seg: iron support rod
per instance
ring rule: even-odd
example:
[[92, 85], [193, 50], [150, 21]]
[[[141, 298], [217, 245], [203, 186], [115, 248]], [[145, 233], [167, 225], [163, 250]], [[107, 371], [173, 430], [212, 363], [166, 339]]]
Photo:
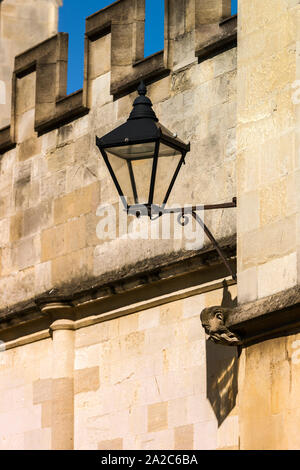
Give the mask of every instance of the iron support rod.
[[203, 229], [205, 233], [215, 247], [218, 253], [233, 279], [234, 280], [236, 281], [237, 279], [236, 275], [233, 273], [232, 269], [221, 248], [216, 240], [208, 228], [199, 216], [193, 210], [192, 214], [193, 218], [198, 222]]

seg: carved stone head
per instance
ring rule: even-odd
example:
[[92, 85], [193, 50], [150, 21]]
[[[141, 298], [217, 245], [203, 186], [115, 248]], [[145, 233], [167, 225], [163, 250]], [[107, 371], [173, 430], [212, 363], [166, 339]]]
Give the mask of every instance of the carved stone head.
[[218, 306], [212, 306], [214, 307], [205, 308], [201, 313], [200, 317], [202, 325], [205, 330], [206, 334], [209, 335], [209, 339], [218, 344], [220, 344], [232, 346], [236, 346], [242, 344], [240, 339], [237, 335], [233, 333], [225, 326], [227, 317], [231, 311], [231, 309]]

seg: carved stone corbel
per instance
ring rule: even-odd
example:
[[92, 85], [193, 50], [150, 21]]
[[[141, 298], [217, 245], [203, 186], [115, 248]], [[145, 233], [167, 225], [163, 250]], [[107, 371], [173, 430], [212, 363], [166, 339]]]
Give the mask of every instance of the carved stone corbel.
[[242, 344], [241, 339], [234, 333], [229, 330], [226, 326], [226, 320], [232, 309], [228, 308], [224, 308], [219, 306], [212, 306], [214, 307], [205, 308], [201, 313], [200, 317], [202, 325], [204, 329], [210, 340], [217, 344], [221, 344], [231, 346], [237, 346]]

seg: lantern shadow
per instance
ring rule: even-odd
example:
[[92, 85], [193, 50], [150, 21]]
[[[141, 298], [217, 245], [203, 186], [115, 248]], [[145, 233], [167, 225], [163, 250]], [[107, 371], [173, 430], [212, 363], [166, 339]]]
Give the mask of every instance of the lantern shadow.
[[[232, 346], [226, 346], [215, 344], [210, 340], [206, 340], [206, 367], [207, 397], [213, 409], [218, 422], [218, 426], [220, 426], [236, 405], [236, 399], [238, 391], [238, 361], [240, 354], [240, 348]], [[237, 299], [232, 299], [231, 294], [228, 289], [226, 281], [224, 281], [224, 286], [223, 297], [221, 307], [232, 308], [236, 306]]]

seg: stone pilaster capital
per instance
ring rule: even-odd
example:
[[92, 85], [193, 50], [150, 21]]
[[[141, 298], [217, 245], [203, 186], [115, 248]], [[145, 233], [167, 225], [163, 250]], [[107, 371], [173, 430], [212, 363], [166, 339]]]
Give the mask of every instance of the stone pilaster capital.
[[50, 326], [50, 330], [51, 332], [55, 331], [64, 330], [69, 330], [73, 331], [75, 329], [73, 320], [63, 319], [59, 319], [61, 320], [55, 320]]
[[74, 310], [72, 306], [66, 303], [60, 302], [51, 302], [45, 304], [40, 307], [42, 313], [48, 315], [52, 321], [49, 328], [51, 332], [59, 330], [74, 330]]

